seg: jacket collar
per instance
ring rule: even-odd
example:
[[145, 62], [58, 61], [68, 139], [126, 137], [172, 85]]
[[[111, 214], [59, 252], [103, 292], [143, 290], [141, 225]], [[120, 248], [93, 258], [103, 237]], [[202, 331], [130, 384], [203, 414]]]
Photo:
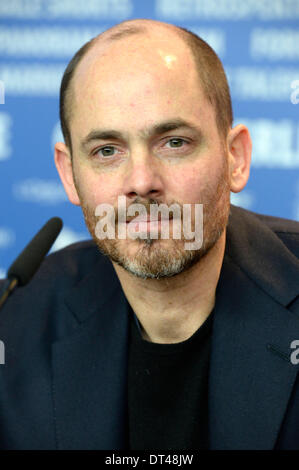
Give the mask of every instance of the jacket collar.
[[290, 345], [299, 330], [299, 319], [285, 307], [298, 295], [299, 264], [297, 260], [267, 226], [260, 222], [255, 215], [238, 208], [232, 208], [227, 235], [227, 241], [224, 260], [216, 294], [210, 364], [209, 399], [210, 443], [212, 449], [272, 449], [275, 445], [298, 369], [290, 360]]
[[231, 206], [229, 221], [227, 232], [226, 248], [225, 252], [246, 274], [251, 279], [263, 290], [279, 303], [286, 306], [299, 294], [298, 279], [299, 261], [286, 247], [273, 231], [269, 229], [267, 225], [261, 222], [257, 215], [235, 206]]
[[298, 368], [290, 362], [290, 345], [299, 330], [299, 318], [271, 297], [226, 254], [223, 264], [223, 268], [217, 289], [217, 297], [214, 313], [210, 363], [209, 388], [209, 405], [210, 445], [212, 449], [274, 449], [297, 374]]
[[[80, 449], [90, 450], [97, 449], [125, 449], [127, 436], [127, 367], [128, 345], [128, 303], [121, 289], [113, 289], [113, 283], [106, 286], [107, 290], [103, 292], [98, 282], [98, 273], [94, 272], [89, 278], [78, 285], [72, 296], [67, 298], [66, 303], [74, 315], [81, 319], [81, 324], [74, 333], [52, 344], [52, 362], [53, 398], [55, 422], [56, 448], [73, 450]], [[98, 305], [92, 295], [101, 300]]]

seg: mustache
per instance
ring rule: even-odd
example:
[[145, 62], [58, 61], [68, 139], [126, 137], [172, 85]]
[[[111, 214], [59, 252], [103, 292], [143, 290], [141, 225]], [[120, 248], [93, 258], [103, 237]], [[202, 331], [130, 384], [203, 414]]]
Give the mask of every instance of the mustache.
[[[159, 205], [163, 204], [169, 208], [172, 204], [176, 204], [177, 205], [181, 208], [181, 204], [178, 203], [174, 201], [169, 204], [166, 203], [161, 201], [157, 201], [156, 199], [150, 199], [145, 201], [140, 198], [137, 198], [127, 206], [126, 211], [129, 211], [129, 208], [134, 205], [137, 204], [145, 209], [147, 216], [150, 217], [151, 213], [151, 208], [154, 207], [158, 209]], [[127, 222], [129, 222], [134, 219], [141, 214], [140, 213], [137, 209], [135, 215], [127, 216], [125, 218]], [[115, 223], [119, 223], [119, 212], [116, 207], [115, 212]], [[169, 220], [173, 219], [173, 213], [171, 210], [169, 213]], [[161, 213], [158, 213], [158, 219], [161, 220]], [[122, 219], [123, 221], [123, 216]]]

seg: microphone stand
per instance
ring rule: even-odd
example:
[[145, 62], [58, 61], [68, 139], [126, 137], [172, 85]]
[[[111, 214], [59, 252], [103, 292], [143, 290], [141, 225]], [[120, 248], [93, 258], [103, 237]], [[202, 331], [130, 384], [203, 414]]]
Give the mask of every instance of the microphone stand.
[[3, 304], [4, 304], [7, 298], [17, 285], [18, 283], [18, 279], [16, 278], [9, 278], [5, 280], [3, 292], [0, 298], [0, 308], [1, 308]]

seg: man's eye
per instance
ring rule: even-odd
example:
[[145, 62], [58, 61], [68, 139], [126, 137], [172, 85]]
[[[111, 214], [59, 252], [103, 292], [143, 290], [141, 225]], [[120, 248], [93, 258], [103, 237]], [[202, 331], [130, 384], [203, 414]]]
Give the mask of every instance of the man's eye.
[[[95, 155], [99, 154], [99, 156], [104, 157], [110, 157], [114, 156], [114, 152], [115, 148], [114, 146], [107, 146], [100, 148], [95, 151]], [[103, 152], [101, 155], [100, 152]], [[113, 149], [113, 153], [111, 152]], [[105, 152], [108, 151], [108, 153]]]
[[171, 148], [180, 148], [184, 145], [180, 145], [183, 143], [189, 143], [183, 139], [179, 138], [171, 138], [173, 139], [168, 139], [170, 140], [166, 143], [171, 143], [175, 145], [171, 146]]

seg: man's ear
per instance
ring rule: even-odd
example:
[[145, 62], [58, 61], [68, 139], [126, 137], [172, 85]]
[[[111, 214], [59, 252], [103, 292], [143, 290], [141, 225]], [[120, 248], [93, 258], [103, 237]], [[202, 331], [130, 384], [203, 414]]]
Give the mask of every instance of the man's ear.
[[75, 205], [80, 205], [80, 200], [74, 183], [73, 170], [72, 166], [71, 157], [68, 147], [62, 142], [57, 142], [55, 145], [55, 154], [54, 158], [56, 167], [65, 190], [68, 197], [71, 203]]
[[239, 124], [229, 131], [227, 139], [230, 170], [230, 188], [232, 192], [238, 193], [244, 188], [247, 183], [249, 177], [251, 157], [252, 145], [250, 134], [248, 129], [244, 124]]

